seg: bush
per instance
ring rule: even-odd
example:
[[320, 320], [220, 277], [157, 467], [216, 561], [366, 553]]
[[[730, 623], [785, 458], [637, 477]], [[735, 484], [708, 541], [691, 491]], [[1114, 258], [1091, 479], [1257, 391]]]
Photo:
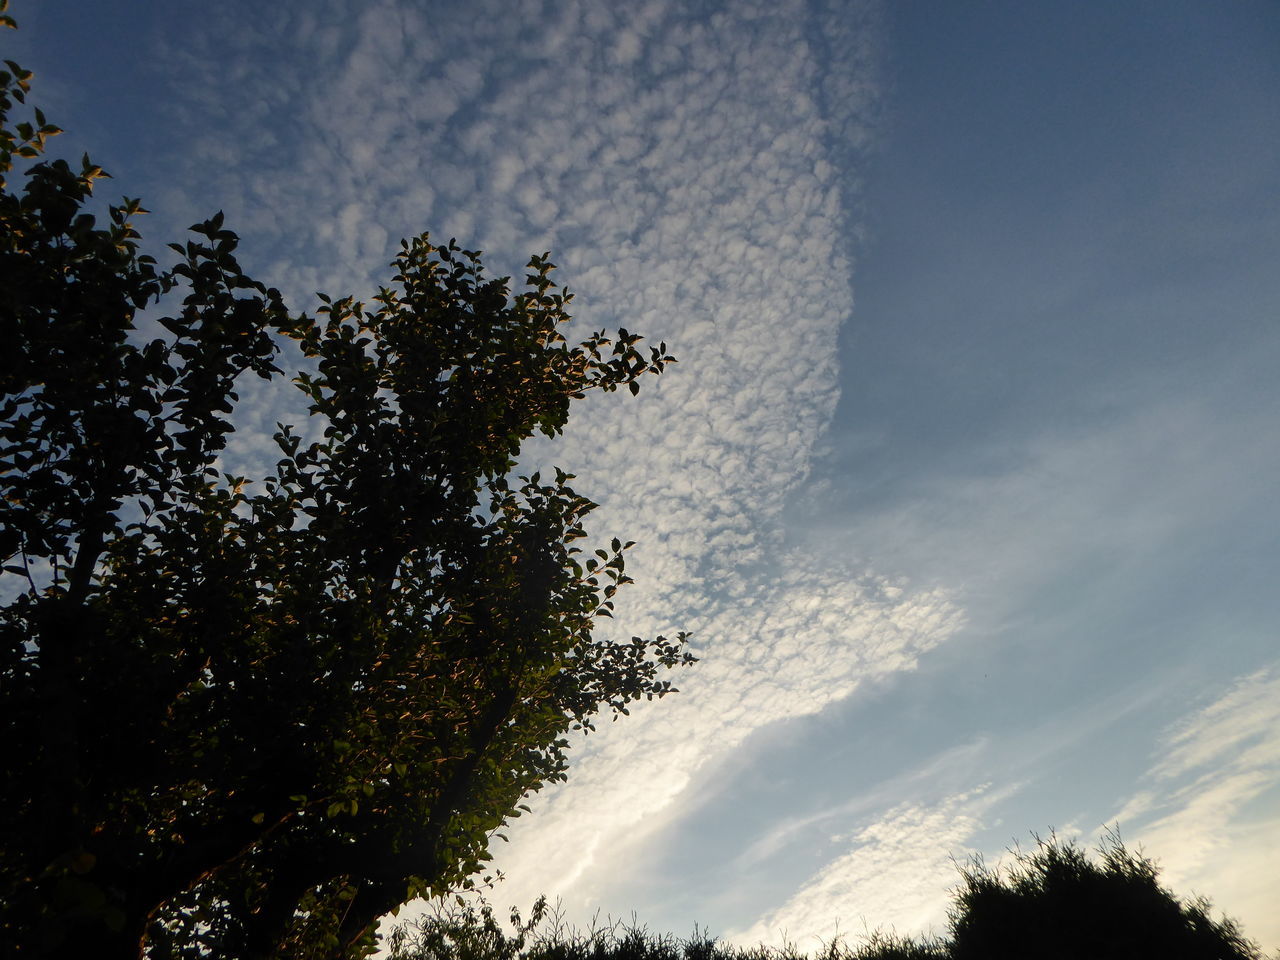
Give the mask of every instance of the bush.
[[1092, 861], [1074, 842], [1037, 838], [1037, 848], [1030, 853], [1016, 852], [1014, 862], [1002, 871], [975, 861], [962, 870], [962, 881], [951, 916], [950, 956], [955, 960], [994, 960], [1035, 957], [1045, 960], [1172, 958], [1183, 960], [1222, 960], [1261, 957], [1257, 946], [1245, 938], [1233, 920], [1213, 921], [1209, 902], [1201, 897], [1184, 901], [1158, 883], [1156, 864], [1140, 854], [1128, 851], [1114, 835], [1099, 848], [1099, 862]]

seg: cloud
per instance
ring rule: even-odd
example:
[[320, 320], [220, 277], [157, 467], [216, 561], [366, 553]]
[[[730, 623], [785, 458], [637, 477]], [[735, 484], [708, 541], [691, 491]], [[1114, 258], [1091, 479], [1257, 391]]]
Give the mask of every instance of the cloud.
[[838, 935], [853, 936], [881, 929], [909, 935], [938, 930], [944, 925], [952, 888], [957, 878], [955, 861], [975, 853], [968, 842], [981, 829], [983, 814], [1008, 792], [996, 794], [984, 786], [972, 791], [954, 794], [932, 804], [909, 802], [893, 807], [876, 820], [855, 828], [845, 853], [829, 863], [779, 907], [745, 930], [732, 932], [728, 939], [744, 945], [794, 943], [808, 951]]
[[[1105, 572], [1118, 604], [1127, 597], [1147, 620], [1166, 605], [1148, 599], [1163, 571], [1171, 570], [1169, 582], [1210, 554], [1227, 562], [1204, 569], [1215, 576], [1275, 524], [1265, 509], [1270, 497], [1266, 482], [1280, 462], [1272, 404], [1251, 402], [1246, 386], [1256, 382], [1274, 349], [1260, 340], [1252, 354], [1207, 360], [1201, 389], [1181, 390], [1154, 383], [1094, 391], [1095, 415], [1063, 421], [1038, 417], [1007, 427], [997, 439], [976, 442], [958, 459], [941, 457], [880, 481], [889, 494], [880, 502], [872, 495], [811, 536], [818, 549], [834, 542], [853, 542], [879, 562], [924, 577], [933, 576], [964, 590], [973, 620], [994, 625], [1011, 616], [1026, 616], [1028, 599], [1077, 577]], [[858, 458], [880, 464], [874, 442]], [[815, 475], [828, 477], [825, 464]]]
[[767, 865], [776, 856], [790, 850], [823, 846], [814, 840], [826, 834], [829, 842], [838, 842], [846, 838], [829, 834], [852, 822], [863, 820], [876, 811], [883, 812], [891, 808], [908, 805], [907, 797], [917, 800], [942, 783], [954, 782], [957, 778], [969, 779], [975, 763], [987, 751], [989, 740], [980, 738], [944, 751], [925, 764], [877, 783], [874, 789], [861, 792], [849, 801], [799, 817], [788, 816], [773, 823], [768, 831], [749, 845], [733, 862], [732, 869], [737, 873]]
[[1150, 772], [1156, 778], [1169, 779], [1185, 775], [1212, 765], [1220, 773], [1222, 760], [1228, 757], [1231, 768], [1242, 771], [1280, 767], [1280, 674], [1271, 669], [1263, 669], [1238, 681], [1228, 693], [1177, 725], [1165, 741], [1166, 755]]
[[589, 901], [594, 887], [620, 873], [633, 850], [656, 837], [707, 797], [693, 792], [698, 772], [724, 759], [753, 732], [781, 720], [817, 713], [852, 694], [864, 683], [914, 666], [917, 658], [947, 637], [958, 623], [956, 607], [944, 597], [928, 593], [906, 594], [883, 580], [844, 581], [793, 558], [793, 566], [779, 581], [703, 615], [718, 641], [701, 665], [680, 678], [681, 695], [638, 712], [617, 729], [611, 725], [582, 745], [568, 784], [535, 804], [535, 817], [517, 822], [510, 847], [500, 851], [499, 863], [509, 877], [499, 896], [520, 905], [543, 893], [564, 895], [570, 903]]

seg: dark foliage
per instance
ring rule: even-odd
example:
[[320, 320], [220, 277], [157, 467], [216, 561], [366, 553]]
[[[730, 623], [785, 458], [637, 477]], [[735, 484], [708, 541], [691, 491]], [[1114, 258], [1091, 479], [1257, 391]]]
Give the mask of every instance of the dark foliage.
[[858, 948], [852, 948], [839, 938], [811, 957], [791, 945], [780, 948], [731, 946], [697, 930], [689, 939], [654, 933], [634, 922], [595, 923], [585, 932], [567, 925], [557, 909], [549, 908], [544, 897], [535, 904], [527, 920], [513, 909], [509, 934], [488, 906], [437, 900], [432, 913], [392, 930], [389, 960], [944, 960], [946, 955], [939, 944], [876, 933]]
[[[925, 940], [876, 932], [854, 947], [839, 938], [827, 944], [812, 960], [1259, 960], [1261, 952], [1230, 919], [1214, 920], [1207, 900], [1184, 901], [1160, 886], [1153, 861], [1129, 851], [1114, 836], [1102, 846], [1095, 861], [1072, 842], [1038, 841], [1035, 851], [1016, 854], [1011, 868], [1000, 872], [976, 862], [962, 868], [947, 940]], [[512, 913], [513, 933], [507, 934], [487, 907], [439, 904], [435, 913], [394, 930], [390, 960], [811, 960], [796, 946], [739, 948], [696, 933], [689, 941], [655, 934], [633, 924], [597, 925], [585, 933], [569, 928], [540, 900], [527, 921]]]
[[1180, 960], [1233, 960], [1259, 957], [1258, 951], [1231, 920], [1214, 921], [1207, 900], [1182, 900], [1160, 885], [1155, 863], [1131, 852], [1113, 837], [1102, 846], [1095, 861], [1074, 843], [1039, 839], [1035, 851], [1017, 854], [1011, 867], [1003, 872], [975, 863], [966, 868], [951, 917], [951, 956], [956, 960], [999, 960], [1032, 955], [1045, 960], [1138, 960], [1176, 957]]
[[[29, 957], [359, 956], [371, 949], [373, 920], [410, 897], [466, 887], [483, 868], [490, 840], [529, 792], [566, 776], [566, 731], [670, 689], [661, 669], [689, 661], [682, 640], [604, 642], [591, 633], [624, 583], [622, 542], [593, 553], [578, 547], [591, 503], [571, 490], [569, 475], [512, 477], [514, 458], [526, 437], [561, 433], [572, 401], [590, 391], [638, 390], [639, 379], [671, 362], [663, 345], [643, 353], [626, 330], [570, 346], [559, 332], [570, 296], [551, 281], [548, 257], [534, 257], [523, 293], [484, 275], [478, 254], [421, 237], [403, 243], [391, 282], [370, 305], [326, 298], [316, 317], [290, 313], [277, 292], [243, 274], [221, 214], [195, 227], [167, 270], [139, 252], [136, 199], [90, 213], [98, 166], [41, 160], [46, 138], [58, 132], [42, 115], [11, 123], [31, 76], [11, 61], [0, 75], [0, 467], [5, 494], [0, 502], [0, 716], [5, 774], [0, 791], [0, 943]], [[283, 343], [305, 358], [296, 377], [322, 438], [312, 443], [281, 425], [275, 472], [254, 482], [218, 471], [242, 377], [257, 377], [291, 390], [281, 366]], [[157, 319], [146, 336], [136, 323], [144, 307]]]

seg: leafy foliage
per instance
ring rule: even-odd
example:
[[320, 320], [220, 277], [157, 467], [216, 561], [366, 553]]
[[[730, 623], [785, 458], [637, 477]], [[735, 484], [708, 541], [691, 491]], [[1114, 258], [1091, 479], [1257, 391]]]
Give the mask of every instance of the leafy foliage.
[[[1012, 865], [1002, 872], [975, 861], [961, 868], [961, 884], [955, 892], [948, 939], [919, 939], [876, 931], [854, 946], [838, 936], [812, 955], [812, 960], [1078, 960], [1262, 960], [1260, 951], [1231, 920], [1213, 920], [1209, 903], [1202, 899], [1184, 901], [1159, 885], [1157, 868], [1151, 860], [1128, 851], [1114, 835], [1101, 846], [1096, 862], [1076, 845], [1050, 837], [1029, 853], [1018, 852]], [[398, 927], [391, 938], [391, 960], [810, 960], [792, 943], [778, 948], [733, 946], [697, 932], [688, 941], [652, 933], [636, 924], [596, 923], [584, 933], [567, 926], [558, 910], [549, 910], [543, 898], [525, 921], [513, 910], [511, 935], [505, 932], [489, 907], [437, 901], [434, 912]]]
[[[513, 477], [516, 454], [526, 437], [561, 433], [572, 401], [591, 391], [631, 390], [672, 361], [663, 345], [642, 352], [637, 335], [598, 333], [573, 346], [560, 333], [570, 295], [552, 281], [548, 256], [533, 257], [523, 292], [485, 274], [477, 253], [421, 236], [402, 244], [391, 283], [369, 305], [328, 297], [315, 317], [290, 313], [278, 292], [243, 274], [221, 214], [195, 227], [167, 270], [139, 251], [136, 199], [89, 213], [101, 169], [89, 162], [36, 161], [8, 188], [17, 161], [38, 160], [55, 128], [36, 110], [33, 122], [8, 122], [29, 89], [29, 74], [11, 62], [0, 76], [0, 388], [0, 553], [5, 558], [0, 638], [0, 703], [7, 775], [0, 790], [0, 941], [48, 956], [204, 956], [347, 956], [367, 953], [374, 919], [411, 897], [469, 886], [483, 869], [490, 840], [528, 793], [566, 776], [566, 731], [671, 689], [661, 670], [691, 661], [678, 638], [605, 642], [591, 633], [625, 583], [623, 542], [590, 553], [580, 545], [592, 503], [572, 490], [570, 475]], [[278, 466], [257, 482], [219, 472], [242, 376], [283, 384], [282, 343], [293, 343], [306, 360], [295, 378], [324, 434], [315, 443], [280, 425]], [[158, 318], [145, 337], [138, 316], [145, 307]]]

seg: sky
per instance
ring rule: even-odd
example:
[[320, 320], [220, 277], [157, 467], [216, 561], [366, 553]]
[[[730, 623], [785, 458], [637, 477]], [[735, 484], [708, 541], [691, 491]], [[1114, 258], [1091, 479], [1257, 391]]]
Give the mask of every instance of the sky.
[[[242, 263], [304, 310], [316, 293], [371, 295], [402, 237], [426, 231], [481, 250], [494, 273], [519, 275], [530, 254], [551, 250], [582, 331], [620, 325], [666, 343], [680, 361], [634, 400], [615, 394], [580, 402], [563, 439], [529, 446], [526, 462], [562, 465], [599, 504], [592, 532], [636, 541], [615, 628], [625, 635], [690, 630], [701, 662], [678, 677], [679, 693], [576, 742], [569, 782], [539, 796], [494, 852], [505, 877], [492, 899], [526, 907], [541, 893], [560, 898], [571, 919], [634, 916], [652, 929], [810, 947], [835, 934], [943, 932], [958, 860], [1001, 855], [1052, 831], [1093, 844], [1110, 828], [1157, 860], [1175, 892], [1206, 894], [1269, 951], [1280, 947], [1280, 588], [1280, 109], [1280, 7], [1269, 3], [781, 0], [765, 3], [387, 0], [100, 4], [15, 0], [5, 55], [36, 71], [34, 100], [65, 130], [55, 149], [72, 157], [86, 150], [115, 176], [99, 192], [144, 198], [143, 235], [157, 247], [221, 208], [242, 239]], [[228, 465], [262, 469], [285, 399], [246, 383]]]

